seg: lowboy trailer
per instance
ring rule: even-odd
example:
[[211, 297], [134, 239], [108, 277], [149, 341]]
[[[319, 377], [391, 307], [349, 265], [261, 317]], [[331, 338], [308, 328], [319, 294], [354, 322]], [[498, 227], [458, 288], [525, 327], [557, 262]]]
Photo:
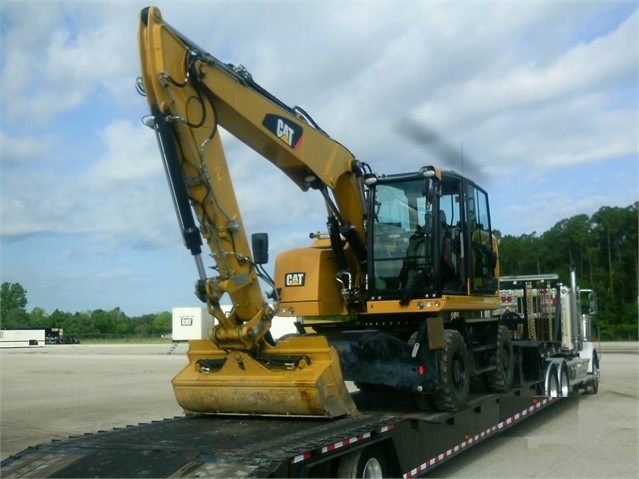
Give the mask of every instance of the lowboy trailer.
[[[418, 411], [410, 394], [400, 397], [380, 391], [356, 391], [351, 394], [360, 414], [336, 419], [264, 417], [192, 414], [124, 428], [84, 435], [31, 447], [4, 460], [0, 467], [4, 477], [359, 477], [419, 477], [477, 444], [516, 425], [564, 397], [582, 390], [589, 393], [597, 393], [599, 377], [598, 356], [592, 343], [584, 339], [581, 351], [592, 352], [591, 359], [584, 359], [572, 351], [561, 349], [561, 342], [524, 338], [528, 325], [520, 328], [513, 314], [528, 321], [521, 312], [505, 308], [503, 320], [510, 323], [522, 337], [513, 341], [515, 386], [508, 392], [497, 394], [472, 393], [466, 409], [453, 413]], [[520, 283], [529, 289], [519, 296], [528, 302], [531, 325], [545, 320], [530, 295], [546, 294], [547, 289], [530, 287], [537, 281], [529, 278]], [[565, 302], [572, 292], [557, 284], [553, 309], [561, 309], [562, 293]], [[505, 299], [516, 288], [503, 291]]]
[[285, 419], [275, 417], [190, 415], [75, 437], [29, 448], [3, 461], [1, 468], [4, 477], [333, 477], [418, 477], [485, 440], [517, 424], [556, 401], [556, 397], [538, 395], [538, 384], [529, 384], [500, 395], [473, 396], [465, 410], [455, 413], [417, 412], [407, 396], [404, 403], [389, 404], [385, 393], [354, 392], [353, 397], [362, 414], [340, 419], [291, 418]]

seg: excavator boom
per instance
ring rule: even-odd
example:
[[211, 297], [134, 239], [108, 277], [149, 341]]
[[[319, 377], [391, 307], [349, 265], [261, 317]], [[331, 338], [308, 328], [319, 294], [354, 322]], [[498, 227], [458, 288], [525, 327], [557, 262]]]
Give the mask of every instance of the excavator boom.
[[[139, 36], [142, 71], [140, 90], [147, 98], [151, 114], [145, 122], [155, 130], [185, 243], [195, 258], [199, 277], [196, 286], [197, 297], [206, 302], [217, 323], [211, 331], [209, 340], [191, 342], [188, 365], [172, 380], [177, 402], [187, 411], [209, 413], [338, 416], [355, 413], [356, 409], [344, 383], [337, 353], [323, 337], [293, 337], [275, 344], [268, 331], [275, 311], [264, 299], [258, 280], [264, 275], [253, 259], [235, 195], [219, 131], [223, 127], [277, 166], [302, 188], [330, 189], [337, 200], [352, 205], [339, 213], [338, 224], [355, 249], [363, 249], [363, 220], [364, 200], [360, 190], [358, 164], [347, 150], [311, 124], [302, 112], [289, 108], [260, 88], [243, 68], [225, 64], [205, 52], [166, 24], [157, 8], [147, 7], [141, 13]], [[207, 277], [201, 254], [201, 236], [205, 240], [215, 262], [216, 277]], [[226, 315], [219, 304], [227, 294], [234, 308]]]

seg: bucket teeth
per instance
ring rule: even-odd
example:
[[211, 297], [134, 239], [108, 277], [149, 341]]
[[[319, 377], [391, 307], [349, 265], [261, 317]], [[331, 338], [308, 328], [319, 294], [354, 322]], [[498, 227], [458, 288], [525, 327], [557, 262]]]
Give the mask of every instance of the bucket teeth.
[[285, 415], [334, 417], [357, 414], [357, 410], [343, 380], [337, 353], [323, 337], [288, 337], [255, 356], [243, 351], [222, 351], [208, 340], [190, 341], [189, 363], [172, 381], [176, 398], [181, 407], [190, 412], [218, 414]]

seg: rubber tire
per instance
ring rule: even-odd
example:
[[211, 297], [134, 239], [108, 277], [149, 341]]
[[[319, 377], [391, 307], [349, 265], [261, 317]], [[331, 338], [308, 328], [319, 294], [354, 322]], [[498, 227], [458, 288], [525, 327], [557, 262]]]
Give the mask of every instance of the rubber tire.
[[565, 362], [561, 362], [558, 368], [558, 397], [569, 397], [570, 393], [570, 380], [568, 374], [568, 369]]
[[386, 461], [383, 453], [378, 447], [369, 447], [364, 449], [360, 449], [351, 453], [345, 455], [340, 458], [336, 477], [343, 478], [382, 478], [386, 476]]
[[556, 367], [554, 363], [548, 363], [544, 381], [544, 395], [549, 396], [547, 397], [555, 398], [559, 396], [559, 381]]
[[593, 353], [593, 360], [592, 358], [593, 366], [593, 374], [595, 378], [587, 383], [586, 388], [586, 392], [589, 394], [597, 394], [598, 390], [599, 380], [598, 375], [599, 377], [599, 363], [598, 356], [596, 350]]
[[487, 382], [489, 391], [496, 392], [506, 392], [511, 389], [514, 381], [514, 357], [512, 340], [510, 332], [506, 326], [499, 325], [497, 335], [497, 348], [493, 357], [497, 369], [490, 371], [487, 375]]
[[463, 408], [468, 402], [470, 387], [470, 377], [471, 375], [469, 354], [462, 336], [457, 330], [445, 330], [445, 346], [439, 362], [441, 387], [433, 396], [433, 402], [437, 410], [444, 411], [457, 411]]

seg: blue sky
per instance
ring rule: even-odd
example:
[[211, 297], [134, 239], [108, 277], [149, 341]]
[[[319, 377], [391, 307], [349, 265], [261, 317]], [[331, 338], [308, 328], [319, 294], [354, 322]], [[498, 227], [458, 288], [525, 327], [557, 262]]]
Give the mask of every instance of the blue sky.
[[[560, 220], [579, 214], [592, 214], [603, 206], [627, 206], [638, 200], [638, 119], [639, 23], [636, 2], [455, 2], [207, 2], [156, 2], [168, 22], [221, 60], [245, 65], [259, 83], [289, 105], [300, 105], [333, 137], [381, 174], [413, 170], [424, 164], [443, 164], [436, 154], [401, 133], [401, 121], [409, 117], [433, 129], [451, 145], [463, 145], [465, 158], [477, 167], [478, 180], [490, 193], [494, 227], [506, 234], [543, 233]], [[153, 133], [140, 122], [149, 107], [133, 88], [139, 72], [137, 33], [139, 12], [147, 2], [37, 2], [4, 0], [0, 5], [0, 202], [0, 280], [21, 283], [28, 291], [29, 306], [70, 312], [119, 307], [131, 316], [168, 310], [175, 306], [199, 305], [192, 292], [196, 273], [191, 255], [183, 248]], [[279, 251], [308, 244], [308, 232], [324, 230], [324, 205], [316, 193], [302, 193], [270, 164], [226, 134], [227, 153], [247, 232], [269, 232], [272, 260]]]

